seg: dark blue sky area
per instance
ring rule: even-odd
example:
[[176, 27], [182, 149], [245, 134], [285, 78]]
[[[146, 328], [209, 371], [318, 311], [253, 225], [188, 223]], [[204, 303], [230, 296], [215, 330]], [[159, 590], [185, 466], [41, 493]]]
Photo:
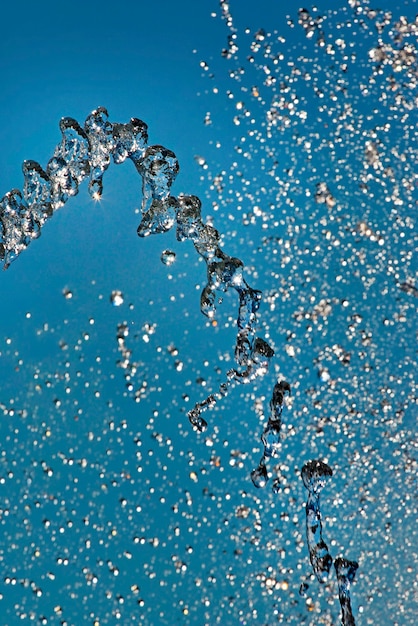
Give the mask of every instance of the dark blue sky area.
[[[82, 122], [88, 112], [100, 105], [107, 106], [112, 119], [125, 120], [132, 116], [142, 117], [152, 129], [157, 143], [175, 144], [175, 150], [193, 151], [192, 143], [198, 143], [197, 133], [201, 126], [204, 104], [197, 105], [196, 93], [199, 89], [200, 73], [199, 60], [220, 56], [220, 51], [226, 44], [226, 29], [220, 20], [210, 19], [211, 12], [219, 13], [219, 4], [214, 0], [170, 2], [110, 2], [92, 3], [76, 1], [64, 6], [50, 0], [36, 4], [25, 0], [2, 8], [3, 33], [0, 44], [0, 73], [2, 86], [0, 103], [1, 187], [5, 190], [20, 183], [15, 163], [10, 171], [8, 165], [15, 157], [18, 163], [29, 157], [43, 162], [49, 160], [51, 148], [57, 143], [57, 123], [62, 115], [73, 116]], [[256, 27], [272, 21], [265, 17], [274, 10], [276, 23], [283, 18], [278, 2], [241, 2], [238, 22], [249, 23]]]
[[[73, 116], [81, 122], [90, 111], [100, 105], [108, 108], [111, 119], [123, 121], [133, 116], [143, 118], [150, 126], [152, 143], [163, 143], [174, 150], [182, 163], [186, 157], [203, 151], [205, 139], [201, 132], [203, 118], [207, 109], [203, 98], [198, 99], [196, 94], [209, 86], [201, 81], [200, 60], [219, 60], [221, 49], [226, 46], [227, 29], [221, 20], [211, 18], [211, 13], [221, 14], [217, 0], [193, 0], [150, 2], [90, 3], [77, 0], [65, 6], [50, 0], [38, 3], [24, 0], [18, 3], [9, 3], [1, 9], [3, 27], [0, 48], [1, 93], [0, 98], [0, 194], [21, 184], [20, 165], [24, 159], [32, 158], [45, 165], [58, 141], [57, 123], [63, 115]], [[259, 28], [285, 30], [286, 15], [291, 12], [296, 19], [298, 6], [270, 0], [253, 1], [230, 3], [235, 25], [241, 31], [248, 26], [253, 32]], [[329, 3], [318, 2], [318, 10], [329, 8]], [[346, 6], [346, 1], [333, 3], [334, 7]], [[291, 33], [287, 32], [287, 41], [292, 44]], [[392, 2], [379, 3], [392, 8]]]

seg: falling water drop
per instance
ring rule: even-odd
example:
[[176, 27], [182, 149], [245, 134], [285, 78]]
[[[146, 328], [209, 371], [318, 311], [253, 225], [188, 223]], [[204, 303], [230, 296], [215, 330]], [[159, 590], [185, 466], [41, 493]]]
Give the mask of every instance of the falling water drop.
[[163, 264], [167, 266], [171, 266], [175, 262], [176, 258], [176, 253], [170, 250], [167, 249], [162, 252], [161, 257], [160, 257]]

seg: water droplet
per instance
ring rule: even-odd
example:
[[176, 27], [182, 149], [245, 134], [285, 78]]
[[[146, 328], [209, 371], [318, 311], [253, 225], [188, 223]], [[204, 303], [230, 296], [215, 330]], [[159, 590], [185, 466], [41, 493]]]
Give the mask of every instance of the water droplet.
[[122, 305], [124, 301], [124, 297], [122, 292], [118, 290], [113, 290], [110, 297], [110, 300], [113, 306], [118, 306]]
[[160, 257], [163, 264], [167, 266], [170, 266], [175, 262], [176, 258], [176, 253], [172, 251], [167, 249], [162, 252], [161, 257]]
[[309, 588], [309, 585], [305, 582], [301, 584], [299, 590], [299, 595], [302, 597], [306, 597], [306, 593]]

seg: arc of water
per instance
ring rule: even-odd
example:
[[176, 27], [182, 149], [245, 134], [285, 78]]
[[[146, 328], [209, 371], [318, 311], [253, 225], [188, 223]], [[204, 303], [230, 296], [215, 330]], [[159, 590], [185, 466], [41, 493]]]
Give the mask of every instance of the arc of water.
[[110, 122], [106, 108], [100, 107], [87, 116], [83, 129], [73, 118], [63, 117], [60, 123], [62, 138], [44, 170], [36, 161], [25, 161], [23, 165], [24, 182], [23, 193], [15, 189], [7, 193], [0, 201], [0, 257], [5, 269], [39, 236], [46, 221], [73, 196], [77, 194], [82, 181], [89, 176], [88, 190], [93, 199], [99, 200], [103, 192], [103, 176], [111, 161], [118, 164], [130, 158], [142, 179], [142, 218], [137, 231], [140, 237], [163, 233], [176, 226], [176, 236], [179, 241], [190, 239], [199, 255], [205, 260], [207, 269], [207, 283], [202, 292], [200, 302], [201, 312], [210, 319], [214, 318], [216, 310], [217, 292], [235, 289], [239, 299], [235, 359], [240, 369], [229, 370], [227, 383], [222, 383], [219, 392], [196, 404], [189, 414], [190, 423], [199, 430], [204, 430], [208, 424], [201, 416], [202, 411], [214, 405], [219, 398], [224, 396], [231, 382], [248, 382], [265, 373], [273, 353], [271, 346], [255, 335], [258, 310], [262, 294], [248, 285], [243, 274], [244, 266], [242, 261], [225, 253], [219, 246], [220, 236], [216, 229], [202, 221], [200, 200], [197, 196], [187, 195], [171, 196], [171, 187], [179, 171], [179, 165], [175, 153], [160, 145], [148, 146], [148, 126], [137, 117], [124, 124]]

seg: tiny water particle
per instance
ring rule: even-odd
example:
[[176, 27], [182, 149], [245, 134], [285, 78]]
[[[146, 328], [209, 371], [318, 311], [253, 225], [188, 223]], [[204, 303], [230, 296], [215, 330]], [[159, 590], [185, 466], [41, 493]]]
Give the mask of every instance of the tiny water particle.
[[113, 290], [110, 297], [110, 302], [111, 302], [113, 306], [118, 306], [122, 305], [124, 301], [124, 297], [122, 292], [118, 290]]

